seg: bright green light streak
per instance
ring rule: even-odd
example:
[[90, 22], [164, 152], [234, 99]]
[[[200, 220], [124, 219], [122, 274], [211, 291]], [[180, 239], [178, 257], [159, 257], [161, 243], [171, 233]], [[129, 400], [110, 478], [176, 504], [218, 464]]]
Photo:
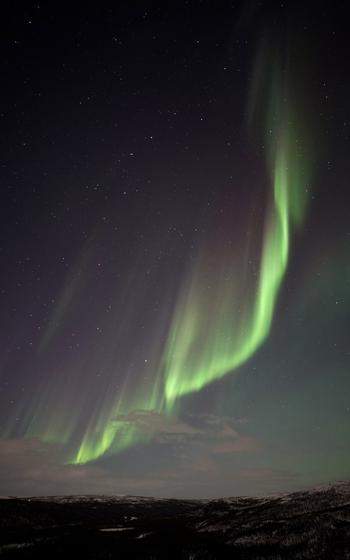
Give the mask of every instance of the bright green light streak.
[[[176, 315], [174, 319], [166, 352], [165, 396], [168, 410], [172, 408], [175, 399], [189, 393], [201, 390], [204, 386], [222, 377], [246, 362], [263, 343], [270, 331], [279, 290], [287, 269], [292, 221], [296, 221], [303, 213], [305, 202], [305, 181], [296, 166], [300, 164], [297, 148], [297, 138], [291, 126], [280, 124], [281, 133], [276, 141], [273, 176], [273, 199], [265, 230], [258, 283], [253, 305], [244, 325], [235, 328], [225, 309], [229, 309], [231, 303], [225, 293], [221, 305], [223, 312], [218, 316], [209, 317], [200, 313], [206, 302], [197, 301], [193, 290]], [[209, 328], [203, 327], [203, 322], [209, 322]]]
[[108, 452], [120, 452], [136, 444], [141, 440], [140, 435], [136, 427], [130, 423], [114, 421], [109, 420], [101, 429], [95, 429], [86, 433], [79, 447], [77, 452], [72, 458], [70, 462], [74, 464], [82, 464], [94, 460]]
[[[158, 390], [158, 384], [154, 383], [153, 392], [146, 397], [131, 401], [125, 398], [123, 394], [117, 402], [110, 409], [103, 407], [97, 420], [93, 418], [82, 439], [77, 450], [71, 457], [69, 462], [73, 464], [82, 464], [96, 459], [103, 455], [120, 452], [125, 450], [141, 442], [145, 442], [149, 440], [151, 435], [141, 431], [137, 425], [132, 421], [128, 421], [127, 416], [130, 411], [141, 410], [155, 410], [160, 407], [160, 401]], [[129, 406], [125, 407], [124, 400]], [[107, 409], [109, 412], [107, 416]]]
[[[98, 403], [88, 425], [77, 439], [73, 433], [78, 427], [78, 419], [71, 431], [71, 442], [79, 441], [70, 457], [70, 463], [77, 464], [87, 463], [106, 454], [119, 452], [139, 443], [150, 440], [151, 435], [126, 418], [131, 411], [144, 410], [172, 413], [178, 398], [200, 390], [205, 386], [231, 372], [246, 362], [266, 340], [270, 332], [280, 289], [287, 270], [293, 226], [302, 222], [305, 208], [307, 179], [301, 146], [301, 126], [296, 126], [297, 119], [288, 100], [289, 88], [281, 87], [280, 73], [274, 72], [267, 101], [266, 142], [269, 147], [268, 167], [271, 178], [271, 190], [262, 243], [259, 270], [253, 291], [244, 287], [244, 267], [237, 262], [237, 255], [217, 255], [217, 276], [212, 290], [208, 292], [201, 274], [206, 270], [205, 253], [200, 253], [193, 271], [188, 277], [177, 304], [163, 355], [162, 363], [154, 363], [154, 371], [158, 372], [153, 387], [143, 389], [137, 398], [127, 398], [126, 394], [115, 401], [107, 398]], [[59, 440], [65, 443], [69, 437], [65, 422], [52, 423], [44, 430], [47, 440]]]

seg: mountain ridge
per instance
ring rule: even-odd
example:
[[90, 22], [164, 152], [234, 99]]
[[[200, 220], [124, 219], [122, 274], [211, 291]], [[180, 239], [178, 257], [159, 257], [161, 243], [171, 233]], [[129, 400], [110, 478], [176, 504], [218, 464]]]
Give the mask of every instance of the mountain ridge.
[[75, 555], [85, 559], [113, 558], [117, 551], [123, 557], [151, 559], [218, 559], [223, 558], [281, 560], [287, 559], [340, 560], [350, 557], [350, 481], [339, 481], [335, 483], [296, 492], [253, 497], [242, 496], [200, 500], [193, 500], [136, 496], [71, 495], [65, 496], [9, 497], [0, 498], [0, 555], [5, 558], [58, 558]]

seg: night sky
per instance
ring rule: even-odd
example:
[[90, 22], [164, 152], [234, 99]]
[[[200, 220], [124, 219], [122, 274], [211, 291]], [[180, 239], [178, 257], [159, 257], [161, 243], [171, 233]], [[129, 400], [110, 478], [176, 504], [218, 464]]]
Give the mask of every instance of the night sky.
[[135, 494], [178, 497], [211, 497], [295, 490], [350, 477], [350, 402], [350, 207], [349, 174], [350, 93], [348, 25], [340, 2], [247, 2], [195, 0], [175, 2], [95, 2], [3, 3], [1, 25], [0, 282], [0, 496], [76, 493]]

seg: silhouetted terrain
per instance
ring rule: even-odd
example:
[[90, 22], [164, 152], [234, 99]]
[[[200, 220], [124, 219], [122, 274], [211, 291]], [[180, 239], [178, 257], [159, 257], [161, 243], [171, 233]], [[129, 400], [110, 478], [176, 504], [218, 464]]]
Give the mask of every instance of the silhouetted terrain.
[[289, 559], [342, 560], [350, 558], [350, 483], [340, 483], [315, 490], [258, 498], [233, 498], [217, 500], [177, 500], [134, 497], [77, 496], [28, 498], [0, 498], [0, 555], [4, 558], [57, 558], [107, 559], [111, 558], [150, 559], [214, 559], [219, 558], [242, 559]]

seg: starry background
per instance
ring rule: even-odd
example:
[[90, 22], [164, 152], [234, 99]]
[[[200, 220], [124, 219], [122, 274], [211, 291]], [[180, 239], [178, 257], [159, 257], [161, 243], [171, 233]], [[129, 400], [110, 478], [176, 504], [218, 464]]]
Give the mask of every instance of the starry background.
[[[115, 6], [60, 3], [4, 3], [1, 36], [2, 85], [1, 90], [1, 197], [0, 436], [0, 494], [121, 493], [199, 497], [292, 490], [350, 476], [349, 438], [350, 434], [349, 367], [350, 210], [348, 161], [350, 118], [349, 46], [341, 7], [325, 2], [300, 7], [287, 2], [258, 3], [195, 1], [166, 4], [157, 2], [119, 2]], [[240, 276], [239, 258], [247, 236], [253, 236], [254, 252], [248, 263], [255, 273], [267, 181], [264, 165], [264, 138], [247, 130], [247, 100], [262, 28], [276, 45], [287, 29], [300, 49], [296, 62], [307, 77], [303, 89], [308, 108], [309, 151], [302, 155], [313, 167], [307, 211], [303, 226], [293, 237], [287, 271], [281, 287], [268, 337], [250, 358], [233, 372], [185, 397], [170, 416], [153, 406], [149, 397], [156, 382], [169, 328], [185, 278], [204, 250], [209, 268], [207, 288], [215, 291], [216, 271], [231, 258], [235, 261], [234, 276]], [[71, 464], [68, 454], [80, 445], [82, 435], [112, 409], [117, 398], [128, 425], [136, 426], [143, 437], [125, 449], [106, 453], [81, 464]], [[130, 395], [137, 389], [149, 406], [133, 405]]]

